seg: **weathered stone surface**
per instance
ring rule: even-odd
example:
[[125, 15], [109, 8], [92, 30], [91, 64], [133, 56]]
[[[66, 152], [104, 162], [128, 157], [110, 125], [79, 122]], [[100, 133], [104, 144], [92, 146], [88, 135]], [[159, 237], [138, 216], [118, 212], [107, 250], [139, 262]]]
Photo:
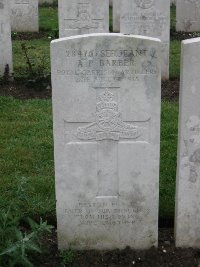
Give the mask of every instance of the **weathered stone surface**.
[[10, 19], [9, 2], [6, 0], [0, 0], [0, 77], [4, 75], [5, 72], [10, 75], [12, 74], [13, 67], [12, 60], [12, 51], [11, 34]]
[[69, 247], [80, 249], [109, 249], [130, 247], [142, 249], [157, 245], [158, 223], [159, 162], [160, 130], [160, 93], [161, 89], [160, 80], [160, 40], [151, 38], [127, 36], [119, 34], [92, 34], [56, 40], [51, 43], [54, 127], [55, 161], [57, 206], [58, 234], [59, 248], [63, 249]]
[[75, 35], [87, 34], [92, 33], [98, 33], [109, 32], [109, 0], [91, 0], [85, 1], [85, 0], [81, 2], [77, 0], [59, 0], [59, 37], [67, 37]]
[[11, 27], [13, 31], [22, 32], [35, 32], [39, 31], [38, 9], [38, 0], [10, 0], [11, 6]]
[[148, 36], [159, 38], [162, 42], [161, 65], [162, 79], [169, 79], [169, 54], [170, 32], [170, 0], [126, 0], [122, 0], [121, 3], [120, 29], [120, 33]]
[[46, 4], [53, 4], [54, 0], [39, 0], [39, 5]]
[[176, 30], [179, 31], [191, 32], [196, 31], [200, 31], [200, 1], [198, 0], [177, 0], [176, 7]]
[[121, 0], [113, 0], [113, 32], [119, 33], [120, 31], [120, 16], [121, 4]]
[[179, 123], [179, 132], [177, 175], [176, 204], [176, 223], [175, 221], [176, 229], [176, 245], [179, 247], [196, 247], [200, 248], [200, 104], [200, 93], [199, 89], [200, 79], [199, 73], [200, 63], [200, 38], [193, 39], [182, 41], [181, 77], [180, 98]]

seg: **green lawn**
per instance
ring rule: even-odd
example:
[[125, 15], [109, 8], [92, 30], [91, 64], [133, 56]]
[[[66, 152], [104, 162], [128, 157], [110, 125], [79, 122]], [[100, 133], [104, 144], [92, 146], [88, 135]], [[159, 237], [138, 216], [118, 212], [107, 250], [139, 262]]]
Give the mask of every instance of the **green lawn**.
[[[51, 104], [51, 100], [41, 100], [21, 101], [6, 97], [0, 97], [0, 178], [0, 209], [11, 206], [13, 210], [17, 211], [21, 217], [28, 215], [32, 217], [41, 216], [45, 218], [53, 217], [55, 221], [54, 171], [53, 148]], [[175, 178], [176, 164], [177, 125], [178, 104], [164, 102], [162, 105], [162, 123], [161, 146], [160, 206], [160, 215], [166, 217], [172, 217], [174, 213]]]

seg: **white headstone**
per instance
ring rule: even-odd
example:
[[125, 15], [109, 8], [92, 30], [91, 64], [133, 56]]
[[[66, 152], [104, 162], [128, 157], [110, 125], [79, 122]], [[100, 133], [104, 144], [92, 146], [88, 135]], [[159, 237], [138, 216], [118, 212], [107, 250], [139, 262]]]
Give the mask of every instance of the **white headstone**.
[[10, 19], [9, 2], [6, 0], [0, 0], [0, 77], [7, 73], [7, 74], [11, 75], [13, 70], [12, 57], [12, 51], [11, 34]]
[[161, 63], [162, 79], [169, 79], [169, 54], [170, 32], [170, 0], [122, 0], [121, 3], [120, 29], [120, 33], [148, 36], [159, 38], [162, 42], [161, 57]]
[[200, 38], [193, 39], [182, 41], [181, 78], [180, 95], [179, 128], [178, 160], [177, 169], [176, 210], [176, 245], [179, 247], [196, 247], [200, 248], [200, 93], [199, 89], [200, 79], [199, 71], [200, 67]]
[[54, 2], [54, 0], [39, 0], [39, 5], [46, 4], [53, 4]]
[[37, 32], [39, 31], [39, 27], [38, 8], [38, 0], [10, 0], [11, 4], [11, 25], [12, 31], [23, 32]]
[[200, 1], [198, 0], [177, 0], [176, 7], [176, 30], [179, 31], [191, 32], [196, 31], [200, 31]]
[[79, 0], [59, 0], [59, 37], [67, 37], [75, 35], [87, 34], [92, 33], [98, 33], [109, 32], [109, 0], [85, 0], [80, 2]]
[[51, 43], [54, 127], [55, 161], [58, 234], [59, 249], [70, 247], [77, 249], [109, 249], [130, 247], [141, 249], [149, 248], [157, 245], [158, 225], [159, 164], [160, 128], [160, 93], [161, 89], [160, 66], [160, 43], [158, 39], [129, 36], [118, 34], [92, 34], [56, 40]]
[[113, 0], [113, 32], [120, 32], [120, 17], [121, 5], [121, 1], [123, 0]]

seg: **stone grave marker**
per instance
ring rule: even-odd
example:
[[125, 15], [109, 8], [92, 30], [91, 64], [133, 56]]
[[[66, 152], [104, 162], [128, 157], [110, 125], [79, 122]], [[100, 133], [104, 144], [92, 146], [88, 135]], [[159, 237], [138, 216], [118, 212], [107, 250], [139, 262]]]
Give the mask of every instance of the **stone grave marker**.
[[143, 249], [157, 246], [158, 224], [159, 167], [160, 127], [160, 95], [161, 91], [160, 64], [160, 41], [154, 38], [127, 36], [120, 34], [92, 34], [66, 38], [53, 41], [51, 45], [52, 75], [53, 99], [55, 161], [57, 208], [58, 235], [59, 249], [70, 247], [77, 249], [109, 249], [131, 247], [137, 249]]
[[82, 1], [76, 0], [58, 0], [59, 8], [59, 34], [60, 38], [63, 37], [67, 37], [75, 35], [87, 34], [92, 33], [98, 33], [109, 32], [109, 0], [87, 0], [89, 1], [83, 0]]
[[23, 32], [37, 32], [39, 31], [39, 27], [38, 8], [38, 0], [12, 0], [10, 1], [11, 5], [11, 27], [12, 31]]
[[179, 31], [192, 32], [196, 31], [200, 31], [200, 1], [198, 0], [177, 0], [176, 7], [176, 30]]
[[7, 73], [7, 75], [11, 75], [13, 70], [12, 55], [12, 51], [11, 34], [10, 19], [9, 2], [6, 0], [0, 0], [0, 77]]
[[121, 4], [121, 0], [113, 0], [113, 32], [119, 33], [120, 31], [120, 12], [121, 8], [120, 10], [121, 7], [120, 2]]
[[159, 38], [162, 42], [161, 55], [161, 63], [162, 79], [164, 80], [169, 78], [169, 55], [170, 33], [170, 0], [121, 0], [120, 33], [148, 36]]
[[176, 212], [175, 229], [176, 245], [179, 247], [195, 247], [200, 248], [200, 104], [200, 93], [199, 88], [200, 78], [199, 74], [200, 62], [200, 38], [196, 38], [194, 39], [186, 40], [182, 42], [181, 76], [180, 97], [179, 120], [179, 133], [177, 165], [177, 177], [176, 200]]

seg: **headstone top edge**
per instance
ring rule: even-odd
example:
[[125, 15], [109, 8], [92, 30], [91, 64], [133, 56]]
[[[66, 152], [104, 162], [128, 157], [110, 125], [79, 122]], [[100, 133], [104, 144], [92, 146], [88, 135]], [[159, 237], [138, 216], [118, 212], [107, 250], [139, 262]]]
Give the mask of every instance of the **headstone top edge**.
[[86, 34], [73, 36], [67, 37], [56, 39], [52, 41], [51, 40], [51, 45], [57, 43], [69, 40], [79, 39], [83, 38], [96, 37], [120, 37], [133, 38], [137, 39], [153, 41], [156, 42], [161, 43], [161, 40], [157, 38], [149, 37], [138, 35], [125, 34], [119, 33], [94, 33], [92, 34]]
[[200, 42], [200, 37], [196, 37], [198, 38], [194, 38], [183, 40], [182, 43], [184, 45], [195, 43], [196, 43]]

